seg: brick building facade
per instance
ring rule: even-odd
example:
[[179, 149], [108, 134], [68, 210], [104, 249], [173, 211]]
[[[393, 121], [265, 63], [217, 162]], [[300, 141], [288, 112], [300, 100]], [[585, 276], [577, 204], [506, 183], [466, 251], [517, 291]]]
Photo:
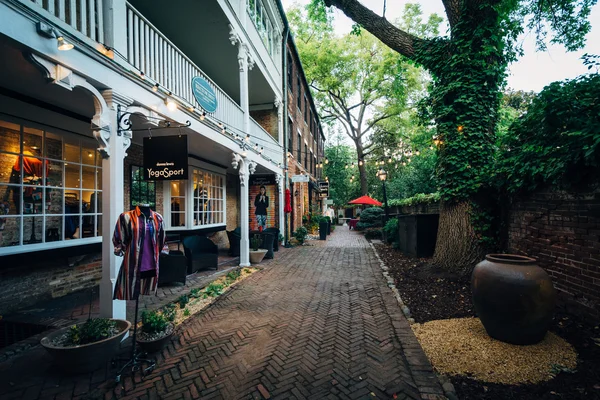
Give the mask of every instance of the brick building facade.
[[[309, 88], [293, 38], [289, 36], [287, 46], [286, 78], [287, 96], [287, 111], [285, 131], [287, 137], [285, 138], [288, 167], [289, 185], [292, 196], [292, 212], [290, 216], [289, 227], [292, 232], [302, 225], [302, 217], [310, 212], [321, 211], [321, 199], [318, 189], [318, 182], [321, 178], [322, 170], [319, 166], [324, 157], [324, 145], [325, 139], [314, 101]], [[291, 179], [292, 175], [309, 175], [309, 183], [292, 183]]]
[[598, 320], [600, 315], [600, 192], [570, 193], [548, 190], [542, 190], [517, 200], [511, 206], [508, 227], [508, 251], [536, 258], [541, 266], [549, 273], [559, 294], [559, 300], [574, 312], [587, 315]]

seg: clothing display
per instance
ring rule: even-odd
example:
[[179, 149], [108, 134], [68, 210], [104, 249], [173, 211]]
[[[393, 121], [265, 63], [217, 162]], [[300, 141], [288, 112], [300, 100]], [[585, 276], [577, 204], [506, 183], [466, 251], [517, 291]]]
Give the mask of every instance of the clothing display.
[[125, 300], [135, 300], [141, 295], [150, 295], [156, 293], [159, 271], [159, 255], [165, 243], [165, 235], [163, 217], [149, 208], [137, 206], [134, 210], [122, 213], [117, 221], [113, 238], [114, 251], [116, 255], [124, 257], [117, 279], [114, 294], [114, 299]]
[[255, 210], [255, 214], [258, 227], [265, 229], [267, 228], [267, 209], [269, 206], [269, 198], [266, 194], [266, 191], [263, 186], [260, 193], [256, 195], [254, 204], [256, 208]]

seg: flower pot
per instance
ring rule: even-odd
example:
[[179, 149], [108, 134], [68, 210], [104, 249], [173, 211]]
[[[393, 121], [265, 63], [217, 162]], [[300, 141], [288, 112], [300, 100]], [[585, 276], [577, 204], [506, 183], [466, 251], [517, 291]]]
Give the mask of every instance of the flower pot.
[[523, 345], [537, 343], [543, 339], [551, 322], [556, 295], [551, 279], [548, 275], [537, 263], [535, 259], [523, 256], [506, 254], [489, 254], [484, 261], [480, 262], [475, 268], [472, 274], [471, 283], [474, 307], [489, 336], [493, 338], [504, 342]]
[[169, 341], [174, 333], [174, 327], [172, 323], [169, 329], [168, 327], [164, 336], [159, 337], [155, 339], [145, 339], [139, 336], [136, 338], [136, 341], [143, 350], [149, 353], [160, 351]]
[[48, 352], [52, 356], [54, 364], [66, 372], [75, 373], [82, 373], [91, 372], [105, 366], [108, 361], [115, 355], [119, 348], [120, 343], [124, 335], [129, 331], [131, 325], [130, 321], [115, 319], [119, 331], [118, 335], [96, 342], [78, 346], [66, 347], [55, 346], [52, 342], [56, 338], [67, 332], [73, 325], [58, 330], [41, 339], [41, 344]]
[[319, 239], [322, 240], [326, 240], [328, 227], [328, 223], [325, 221], [319, 223]]
[[256, 250], [250, 250], [249, 255], [251, 264], [257, 264], [261, 262], [265, 256], [268, 250], [264, 249], [260, 249]]

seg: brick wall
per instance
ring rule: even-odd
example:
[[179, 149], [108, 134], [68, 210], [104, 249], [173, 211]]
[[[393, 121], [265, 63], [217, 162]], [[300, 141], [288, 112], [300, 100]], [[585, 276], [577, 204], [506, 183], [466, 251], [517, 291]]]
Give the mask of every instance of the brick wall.
[[0, 269], [0, 315], [30, 306], [40, 301], [63, 296], [72, 292], [96, 286], [101, 278], [101, 253], [96, 253], [88, 255], [75, 257], [49, 257], [38, 256], [42, 261], [37, 262], [15, 263], [10, 267]]
[[562, 304], [566, 305], [571, 311], [596, 318], [600, 317], [600, 220], [600, 191], [574, 194], [562, 192], [542, 190], [514, 202], [509, 213], [508, 234], [508, 245], [509, 251], [530, 256], [538, 259], [539, 263], [551, 276]]
[[272, 109], [270, 110], [250, 110], [250, 116], [277, 141], [279, 140], [279, 131], [277, 109]]

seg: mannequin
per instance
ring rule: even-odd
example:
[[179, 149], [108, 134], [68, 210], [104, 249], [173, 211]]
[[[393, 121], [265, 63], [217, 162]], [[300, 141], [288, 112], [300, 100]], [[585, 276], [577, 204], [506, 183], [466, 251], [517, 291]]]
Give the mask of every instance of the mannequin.
[[160, 252], [164, 246], [165, 238], [163, 219], [161, 215], [151, 210], [149, 204], [139, 204], [134, 210], [122, 213], [118, 219], [113, 237], [113, 242], [115, 249], [115, 254], [119, 256], [125, 256], [117, 278], [114, 295], [114, 299], [127, 300], [136, 300], [140, 294], [145, 295], [155, 294], [157, 286], [159, 269], [158, 261]]

